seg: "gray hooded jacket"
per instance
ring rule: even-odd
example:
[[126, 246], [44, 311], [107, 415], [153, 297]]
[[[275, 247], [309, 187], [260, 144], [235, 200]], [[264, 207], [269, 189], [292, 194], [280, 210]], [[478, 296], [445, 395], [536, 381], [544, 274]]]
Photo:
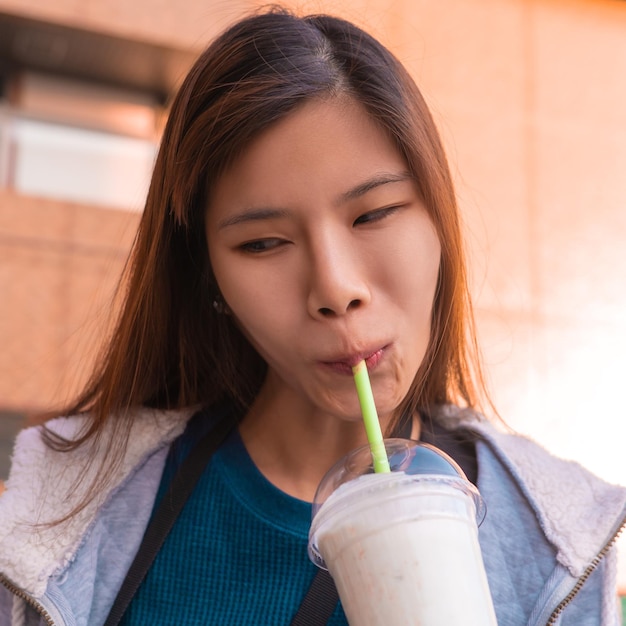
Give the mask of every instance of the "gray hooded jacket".
[[[18, 436], [6, 492], [0, 498], [0, 626], [25, 626], [47, 624], [58, 626], [98, 626], [103, 624], [140, 543], [150, 515], [170, 443], [182, 433], [192, 411], [172, 412], [145, 410], [137, 413], [124, 461], [109, 474], [108, 488], [77, 515], [57, 525], [45, 524], [62, 517], [76, 506], [106, 453], [100, 449], [79, 449], [69, 456], [53, 452], [42, 443], [38, 428], [27, 429]], [[527, 438], [505, 433], [472, 411], [444, 406], [435, 419], [448, 430], [463, 429], [477, 434], [478, 487], [487, 505], [487, 515], [478, 532], [499, 626], [528, 626], [552, 624], [563, 626], [618, 626], [620, 619], [615, 587], [616, 570], [615, 541], [626, 520], [626, 489], [600, 481], [576, 463], [556, 459]], [[84, 423], [78, 418], [59, 418], [49, 425], [63, 436], [73, 437]]]

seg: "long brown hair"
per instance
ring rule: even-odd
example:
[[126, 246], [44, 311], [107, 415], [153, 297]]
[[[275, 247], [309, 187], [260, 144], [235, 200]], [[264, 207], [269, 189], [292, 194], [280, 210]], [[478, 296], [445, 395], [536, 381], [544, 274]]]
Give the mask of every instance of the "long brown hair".
[[127, 269], [124, 299], [117, 325], [86, 389], [66, 413], [88, 413], [87, 426], [79, 439], [67, 441], [48, 433], [48, 444], [65, 451], [100, 436], [107, 424], [117, 433], [111, 446], [120, 456], [131, 425], [133, 407], [148, 406], [165, 409], [217, 403], [226, 399], [248, 407], [264, 379], [266, 365], [227, 316], [219, 314], [212, 305], [217, 290], [210, 266], [204, 224], [211, 186], [229, 164], [240, 155], [257, 135], [310, 99], [345, 93], [361, 103], [393, 140], [415, 178], [442, 245], [439, 280], [432, 316], [432, 331], [427, 353], [401, 411], [450, 402], [476, 406], [482, 385], [477, 360], [456, 201], [451, 176], [436, 127], [421, 94], [406, 70], [384, 46], [350, 22], [324, 15], [300, 17], [276, 8], [249, 16], [233, 25], [207, 48], [189, 72], [171, 106], [144, 211]]

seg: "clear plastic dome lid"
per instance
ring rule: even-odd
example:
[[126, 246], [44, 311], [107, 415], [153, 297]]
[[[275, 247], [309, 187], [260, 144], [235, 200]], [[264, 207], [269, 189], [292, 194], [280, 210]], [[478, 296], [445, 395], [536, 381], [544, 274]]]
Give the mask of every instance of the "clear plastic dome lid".
[[[416, 476], [453, 483], [458, 482], [460, 488], [472, 495], [476, 509], [476, 520], [479, 525], [485, 517], [485, 505], [477, 490], [468, 480], [462, 469], [449, 455], [432, 445], [405, 439], [384, 439], [391, 472], [402, 473], [408, 477]], [[312, 514], [313, 518], [330, 495], [342, 485], [364, 475], [374, 473], [374, 469], [370, 447], [366, 445], [353, 451], [338, 461], [326, 474], [318, 486], [313, 504]]]

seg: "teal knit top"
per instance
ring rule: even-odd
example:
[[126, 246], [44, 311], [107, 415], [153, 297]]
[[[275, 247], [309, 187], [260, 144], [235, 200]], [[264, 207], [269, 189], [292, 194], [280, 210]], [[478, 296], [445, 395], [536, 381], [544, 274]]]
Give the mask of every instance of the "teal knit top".
[[[269, 483], [255, 466], [235, 430], [212, 458], [121, 622], [126, 626], [208, 625], [273, 626], [288, 625], [296, 612], [317, 570], [307, 557], [307, 539], [311, 516], [311, 504], [289, 496]], [[193, 419], [186, 432], [170, 451], [157, 499], [162, 497], [179, 463], [206, 425]], [[339, 603], [328, 625], [345, 626], [347, 622]]]

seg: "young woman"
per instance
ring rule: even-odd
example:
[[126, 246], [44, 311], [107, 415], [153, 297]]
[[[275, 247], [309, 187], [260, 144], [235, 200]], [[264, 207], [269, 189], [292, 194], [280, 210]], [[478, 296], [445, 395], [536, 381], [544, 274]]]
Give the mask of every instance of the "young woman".
[[[173, 103], [128, 271], [125, 297], [118, 324], [91, 382], [76, 403], [43, 428], [25, 430], [17, 442], [12, 473], [0, 503], [0, 624], [102, 625], [122, 624], [347, 624], [331, 586], [316, 587], [310, 621], [296, 621], [317, 572], [306, 551], [312, 499], [321, 477], [338, 458], [366, 441], [350, 366], [366, 360], [384, 432], [433, 442], [454, 456], [478, 487], [489, 509], [479, 537], [498, 620], [501, 625], [559, 624], [569, 626], [618, 624], [613, 543], [626, 519], [626, 491], [597, 480], [576, 464], [558, 461], [526, 439], [502, 432], [476, 412], [481, 394], [455, 196], [444, 152], [427, 107], [407, 72], [385, 48], [355, 26], [328, 16], [299, 17], [276, 9], [239, 21], [199, 57]], [[197, 483], [187, 472], [199, 463]], [[318, 608], [330, 603], [329, 618]]]

